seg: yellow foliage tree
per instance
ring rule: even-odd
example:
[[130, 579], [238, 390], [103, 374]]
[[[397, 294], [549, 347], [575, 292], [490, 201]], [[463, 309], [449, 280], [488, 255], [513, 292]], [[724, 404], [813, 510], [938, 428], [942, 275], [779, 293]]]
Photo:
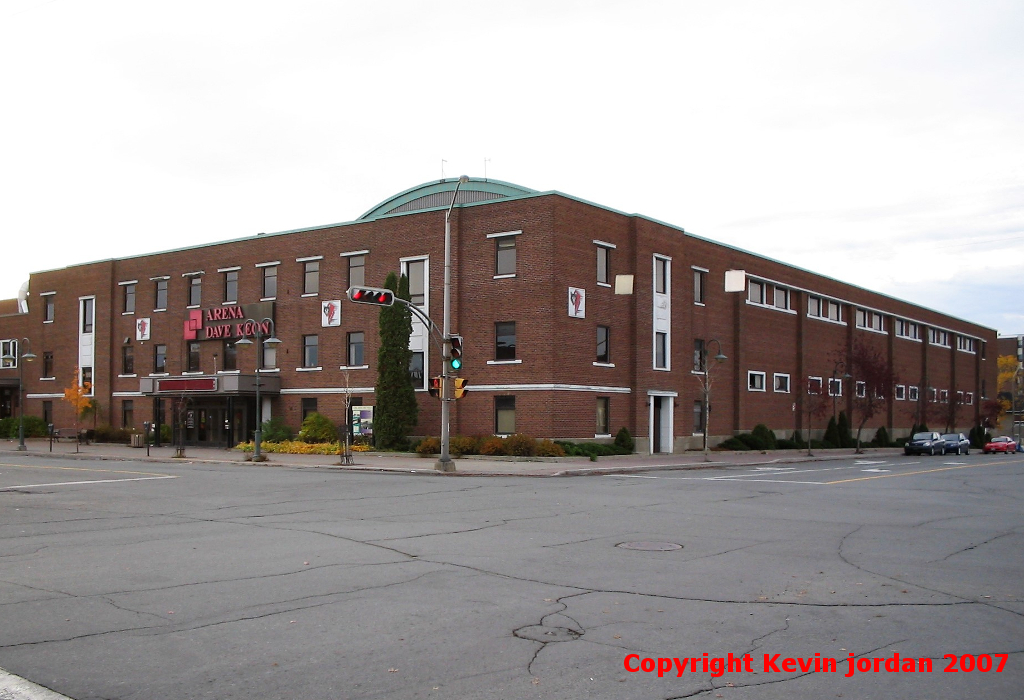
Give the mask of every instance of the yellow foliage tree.
[[86, 409], [90, 408], [92, 404], [92, 399], [88, 396], [91, 392], [91, 383], [87, 381], [83, 382], [79, 382], [80, 368], [76, 367], [74, 371], [74, 375], [73, 384], [64, 389], [64, 400], [71, 404], [74, 409], [74, 426], [76, 438], [76, 452], [78, 447], [78, 419]]
[[1015, 356], [1011, 355], [1002, 355], [998, 357], [998, 365], [997, 392], [1013, 392], [1013, 380], [1018, 368], [1018, 362]]

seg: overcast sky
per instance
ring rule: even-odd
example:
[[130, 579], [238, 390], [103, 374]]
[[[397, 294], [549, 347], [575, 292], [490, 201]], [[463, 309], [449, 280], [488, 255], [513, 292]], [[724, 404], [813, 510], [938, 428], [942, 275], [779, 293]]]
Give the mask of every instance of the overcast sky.
[[1024, 332], [1024, 6], [1020, 0], [757, 1], [521, 0], [514, 2], [266, 1], [0, 0], [0, 241], [0, 298], [12, 298], [31, 272], [78, 263], [354, 219], [392, 194], [442, 176], [474, 175], [487, 176], [543, 191], [555, 190], [629, 213], [643, 214], [708, 237], [1014, 334]]

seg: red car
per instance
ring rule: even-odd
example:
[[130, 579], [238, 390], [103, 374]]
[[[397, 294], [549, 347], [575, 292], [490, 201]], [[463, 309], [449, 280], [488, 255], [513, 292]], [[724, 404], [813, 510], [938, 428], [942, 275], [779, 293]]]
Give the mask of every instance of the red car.
[[983, 452], [986, 453], [1002, 452], [1008, 454], [1016, 451], [1017, 447], [1017, 443], [1010, 437], [1003, 436], [995, 438], [984, 446]]

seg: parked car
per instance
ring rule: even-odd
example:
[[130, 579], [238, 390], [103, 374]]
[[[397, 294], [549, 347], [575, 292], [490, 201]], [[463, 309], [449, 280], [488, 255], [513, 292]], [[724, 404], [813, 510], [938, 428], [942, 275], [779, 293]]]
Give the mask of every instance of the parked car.
[[970, 455], [970, 440], [962, 433], [951, 433], [947, 434], [943, 434], [942, 438], [945, 442], [945, 453], [951, 453], [955, 452], [958, 455], [965, 454]]
[[906, 443], [904, 447], [906, 455], [927, 453], [932, 455], [941, 454], [945, 454], [946, 448], [946, 443], [942, 436], [936, 432], [922, 432], [914, 434]]
[[984, 446], [983, 453], [989, 453], [1002, 452], [1006, 454], [1015, 452], [1017, 448], [1017, 443], [1010, 437], [1003, 436], [994, 438]]

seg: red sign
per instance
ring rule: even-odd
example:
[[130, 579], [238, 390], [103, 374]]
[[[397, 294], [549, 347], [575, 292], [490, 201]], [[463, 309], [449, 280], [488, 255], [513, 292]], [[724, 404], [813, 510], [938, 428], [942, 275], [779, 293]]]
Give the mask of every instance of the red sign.
[[[216, 307], [203, 310], [198, 309], [190, 310], [188, 318], [183, 322], [183, 338], [187, 341], [217, 339], [234, 339], [254, 336], [258, 324], [263, 335], [270, 335], [272, 325], [268, 322], [259, 324], [248, 322], [247, 318], [264, 318], [273, 314], [272, 303], [268, 309], [266, 304], [252, 304], [254, 305]], [[235, 324], [231, 321], [243, 321]]]
[[217, 379], [212, 377], [198, 377], [196, 378], [174, 378], [158, 379], [156, 383], [156, 392], [160, 393], [165, 392], [206, 391], [217, 391]]

